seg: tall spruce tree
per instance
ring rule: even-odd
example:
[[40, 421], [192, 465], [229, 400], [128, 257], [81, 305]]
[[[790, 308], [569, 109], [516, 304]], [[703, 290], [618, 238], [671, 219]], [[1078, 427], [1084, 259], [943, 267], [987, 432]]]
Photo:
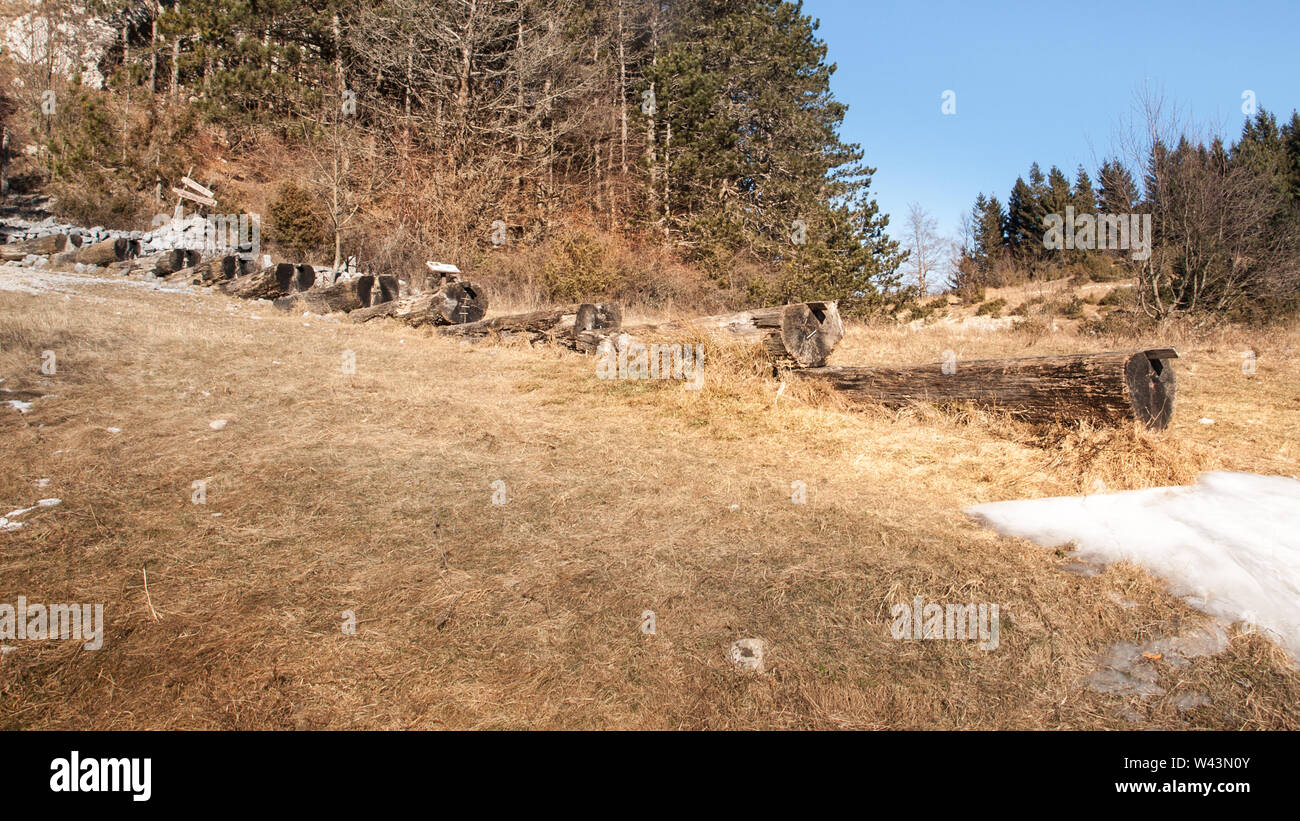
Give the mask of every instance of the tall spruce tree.
[[670, 47], [649, 73], [657, 91], [657, 127], [666, 160], [662, 173], [664, 219], [680, 233], [695, 237], [698, 256], [706, 262], [729, 258], [742, 249], [781, 266], [785, 281], [771, 285], [786, 296], [850, 297], [867, 293], [870, 278], [890, 279], [902, 258], [896, 245], [887, 242], [865, 259], [861, 250], [883, 234], [888, 221], [868, 194], [873, 169], [864, 164], [861, 146], [844, 143], [837, 134], [847, 108], [831, 96], [829, 82], [835, 67], [826, 61], [827, 47], [816, 35], [817, 24], [794, 3], [777, 0], [694, 0], [689, 14], [679, 16]]
[[1041, 206], [1032, 188], [1022, 177], [1018, 177], [1009, 197], [1007, 211], [1006, 237], [1008, 246], [1020, 264], [1031, 265], [1041, 258], [1043, 250], [1041, 240], [1043, 231]]
[[1103, 161], [1098, 173], [1099, 185], [1097, 207], [1102, 214], [1125, 214], [1132, 213], [1140, 197], [1137, 185], [1128, 169], [1117, 158]]

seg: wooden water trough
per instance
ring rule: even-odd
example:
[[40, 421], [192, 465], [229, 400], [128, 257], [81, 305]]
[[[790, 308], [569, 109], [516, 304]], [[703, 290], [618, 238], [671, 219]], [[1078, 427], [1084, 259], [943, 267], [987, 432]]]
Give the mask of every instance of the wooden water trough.
[[[488, 301], [485, 291], [469, 282], [463, 281], [444, 282], [436, 291], [397, 299], [385, 299], [349, 314], [352, 322], [361, 323], [380, 318], [391, 318], [415, 327], [430, 325], [465, 327], [481, 320], [487, 309]], [[396, 296], [397, 286], [396, 279], [391, 280], [392, 295]]]
[[970, 402], [978, 406], [1003, 410], [1028, 421], [1043, 423], [1078, 420], [1101, 424], [1121, 424], [1135, 421], [1152, 430], [1165, 430], [1173, 415], [1176, 383], [1171, 361], [1179, 356], [1173, 348], [1007, 359], [953, 361], [908, 367], [824, 367], [795, 371], [799, 376], [820, 381], [858, 402], [897, 407], [913, 402], [956, 403]]

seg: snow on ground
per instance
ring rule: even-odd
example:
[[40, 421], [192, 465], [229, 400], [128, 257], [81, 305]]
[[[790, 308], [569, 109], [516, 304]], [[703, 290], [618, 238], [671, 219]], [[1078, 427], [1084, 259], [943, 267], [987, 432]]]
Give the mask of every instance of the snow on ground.
[[26, 524], [15, 520], [38, 508], [46, 508], [56, 506], [62, 502], [60, 498], [46, 498], [37, 501], [36, 505], [11, 511], [0, 518], [0, 531], [11, 531], [20, 529]]
[[88, 274], [72, 273], [0, 264], [0, 290], [31, 294], [52, 293], [76, 294], [87, 285], [100, 284], [120, 285], [130, 287], [143, 287], [162, 292], [177, 293], [191, 292], [190, 288], [184, 283], [170, 283], [164, 280], [148, 280], [138, 279], [119, 274], [105, 277]]
[[1300, 663], [1300, 481], [1292, 478], [1232, 472], [1204, 473], [1193, 486], [1164, 487], [1081, 497], [1060, 497], [981, 504], [967, 509], [967, 514], [1007, 536], [1021, 537], [1052, 548], [1073, 542], [1078, 550], [1072, 557], [1101, 564], [1124, 560], [1139, 564], [1169, 583], [1172, 592], [1226, 623], [1245, 622], [1265, 631]]
[[1020, 317], [1016, 316], [997, 317], [985, 316], [946, 316], [936, 319], [918, 319], [908, 322], [907, 326], [912, 330], [917, 330], [933, 328], [942, 328], [978, 332], [996, 332], [1009, 330], [1024, 320]]

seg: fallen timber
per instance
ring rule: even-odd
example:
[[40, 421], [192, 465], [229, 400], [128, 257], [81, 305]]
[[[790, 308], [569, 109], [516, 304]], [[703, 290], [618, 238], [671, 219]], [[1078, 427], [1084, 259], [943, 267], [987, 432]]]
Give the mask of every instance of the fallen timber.
[[471, 323], [445, 326], [439, 329], [439, 334], [481, 338], [493, 335], [506, 337], [521, 336], [532, 341], [549, 341], [574, 347], [575, 337], [582, 332], [605, 334], [616, 330], [621, 326], [622, 316], [621, 306], [616, 302], [574, 304], [552, 309], [490, 318]]
[[1173, 415], [1176, 383], [1171, 361], [1179, 356], [1172, 348], [1021, 358], [942, 362], [910, 367], [833, 367], [813, 368], [797, 372], [800, 377], [818, 380], [858, 402], [898, 407], [914, 402], [953, 403], [969, 402], [978, 406], [1003, 410], [1028, 421], [1042, 423], [1081, 421], [1109, 425], [1136, 422], [1152, 430], [1165, 430]]
[[[272, 304], [279, 309], [293, 312], [302, 311], [324, 314], [337, 312], [352, 313], [369, 307], [387, 303], [397, 291], [396, 277], [385, 276], [363, 275], [322, 287], [312, 287], [308, 285], [305, 290], [275, 299]], [[286, 287], [294, 287], [293, 281], [300, 283], [304, 280], [300, 278], [290, 282]], [[282, 277], [276, 276], [279, 281], [284, 282]], [[297, 266], [301, 269], [309, 266]]]
[[[481, 320], [486, 311], [488, 302], [486, 293], [480, 288], [466, 281], [444, 282], [435, 292], [394, 299], [385, 299], [350, 314], [351, 321], [361, 323], [380, 318], [391, 318], [415, 327], [430, 325], [463, 327]], [[395, 298], [397, 292], [397, 283], [395, 279], [381, 277], [381, 284], [387, 297], [388, 289]]]
[[702, 337], [729, 338], [755, 344], [765, 350], [777, 368], [805, 368], [822, 366], [843, 336], [843, 326], [835, 302], [809, 302], [753, 309], [730, 314], [709, 316], [658, 324], [622, 327], [618, 334], [601, 333], [597, 330], [580, 328], [575, 332], [572, 348], [593, 354], [606, 339], [617, 350], [662, 340], [686, 342]]

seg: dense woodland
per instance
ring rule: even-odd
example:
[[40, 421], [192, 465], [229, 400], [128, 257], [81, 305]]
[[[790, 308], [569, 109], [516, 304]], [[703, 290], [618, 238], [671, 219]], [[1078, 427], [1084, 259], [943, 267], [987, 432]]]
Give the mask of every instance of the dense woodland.
[[[868, 191], [872, 172], [858, 146], [844, 144], [836, 134], [846, 109], [829, 93], [830, 64], [813, 22], [793, 3], [770, 0], [379, 0], [375, 2], [190, 0], [148, 13], [107, 18], [123, 35], [111, 54], [107, 95], [61, 83], [58, 113], [29, 119], [45, 147], [38, 172], [68, 210], [91, 220], [135, 220], [158, 211], [157, 197], [195, 162], [204, 136], [216, 131], [230, 161], [275, 150], [286, 158], [267, 198], [268, 236], [283, 249], [329, 262], [355, 254], [366, 264], [416, 271], [432, 255], [475, 268], [513, 266], [550, 297], [573, 298], [611, 291], [672, 299], [682, 287], [707, 288], [734, 302], [838, 295], [871, 308], [896, 289], [901, 254]], [[28, 77], [18, 108], [39, 110], [38, 91], [59, 77]]]
[[[1238, 139], [1228, 146], [1217, 135], [1204, 142], [1192, 139], [1189, 128], [1163, 114], [1160, 100], [1146, 99], [1138, 135], [1123, 146], [1129, 156], [1107, 159], [1097, 170], [1096, 181], [1080, 166], [1072, 179], [1054, 165], [1045, 176], [1037, 162], [1013, 184], [1004, 206], [997, 196], [980, 193], [965, 224], [963, 251], [951, 283], [960, 290], [977, 291], [981, 286], [1006, 284], [1026, 278], [1059, 276], [1063, 271], [1098, 279], [1138, 277], [1137, 304], [1145, 315], [1159, 319], [1180, 313], [1263, 320], [1294, 313], [1300, 305], [1300, 112], [1280, 125], [1275, 115], [1261, 108], [1246, 122]], [[1150, 215], [1155, 240], [1148, 259], [1135, 259], [1128, 249], [1048, 249], [1044, 243], [1044, 219], [1050, 214], [1066, 215], [1068, 206], [1077, 214]]]
[[[6, 144], [36, 146], [35, 153], [9, 156], [5, 185], [54, 193], [63, 216], [86, 223], [138, 228], [172, 205], [167, 192], [192, 167], [207, 179], [238, 180], [221, 189], [223, 210], [263, 213], [266, 239], [275, 253], [330, 265], [355, 255], [365, 267], [418, 277], [426, 258], [449, 260], [493, 285], [534, 301], [612, 296], [655, 304], [687, 301], [729, 305], [838, 297], [847, 313], [899, 311], [926, 290], [902, 284], [910, 262], [913, 283], [938, 266], [959, 293], [1062, 272], [1097, 277], [1138, 276], [1141, 313], [1156, 320], [1184, 312], [1264, 320], [1296, 309], [1300, 290], [1300, 118], [1282, 124], [1261, 109], [1232, 144], [1200, 137], [1150, 99], [1129, 144], [1094, 172], [1031, 168], [1003, 201], [981, 193], [952, 254], [936, 254], [933, 236], [923, 243], [878, 211], [863, 150], [838, 137], [846, 108], [829, 93], [834, 65], [800, 3], [760, 0], [201, 0], [131, 3], [8, 0], [5, 13], [35, 12], [53, 21], [51, 48], [29, 47], [30, 61], [0, 60]], [[1136, 261], [1125, 251], [1044, 249], [1043, 218], [1070, 205], [1079, 213], [1150, 213], [1157, 242], [1149, 259]], [[56, 66], [60, 44], [101, 40], [104, 90], [85, 88], [79, 75]]]

